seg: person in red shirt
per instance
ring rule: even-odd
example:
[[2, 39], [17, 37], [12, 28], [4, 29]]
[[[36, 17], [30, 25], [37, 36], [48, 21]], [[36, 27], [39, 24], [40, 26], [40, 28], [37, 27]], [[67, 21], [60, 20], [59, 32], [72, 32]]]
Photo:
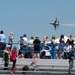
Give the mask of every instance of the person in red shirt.
[[15, 46], [14, 46], [11, 52], [11, 59], [13, 63], [12, 67], [12, 71], [15, 69], [16, 59], [18, 55], [17, 47]]

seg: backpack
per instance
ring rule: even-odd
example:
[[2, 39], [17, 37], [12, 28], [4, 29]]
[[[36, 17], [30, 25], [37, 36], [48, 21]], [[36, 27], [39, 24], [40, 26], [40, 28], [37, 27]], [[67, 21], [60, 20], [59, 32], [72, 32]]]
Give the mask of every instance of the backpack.
[[[24, 71], [28, 71], [29, 69], [30, 68], [26, 65], [24, 66], [23, 66], [22, 70]], [[24, 74], [26, 73], [24, 72], [23, 72]]]

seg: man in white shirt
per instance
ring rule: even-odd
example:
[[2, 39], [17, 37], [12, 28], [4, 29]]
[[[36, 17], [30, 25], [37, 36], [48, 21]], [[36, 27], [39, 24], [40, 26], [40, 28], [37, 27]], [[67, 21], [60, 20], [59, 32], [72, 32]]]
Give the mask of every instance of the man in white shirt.
[[26, 34], [23, 35], [24, 45], [27, 46], [28, 44], [28, 40], [26, 36]]
[[26, 36], [26, 34], [24, 34], [23, 37], [24, 42], [24, 46], [25, 58], [28, 58], [29, 54], [28, 47], [28, 40]]
[[28, 41], [28, 47], [33, 47], [33, 45], [34, 37], [30, 37], [32, 38]]
[[0, 49], [3, 50], [5, 49], [6, 45], [6, 37], [3, 33], [5, 32], [1, 31], [0, 32]]
[[33, 40], [34, 42], [34, 37], [30, 37], [32, 38], [28, 41], [28, 49], [30, 54], [29, 57], [32, 58], [33, 57], [34, 47]]

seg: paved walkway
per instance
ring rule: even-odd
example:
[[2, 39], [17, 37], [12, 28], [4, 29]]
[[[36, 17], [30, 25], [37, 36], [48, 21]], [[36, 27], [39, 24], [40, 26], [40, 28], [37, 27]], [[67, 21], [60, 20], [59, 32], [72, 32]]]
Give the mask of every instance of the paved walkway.
[[[24, 65], [28, 65], [30, 69], [30, 71], [27, 71], [27, 74], [24, 75], [49, 75], [47, 74], [52, 75], [59, 75], [59, 74], [63, 75], [67, 75], [69, 66], [68, 62], [68, 58], [67, 60], [63, 59], [19, 59], [18, 57], [16, 65], [19, 69], [22, 69], [22, 68]], [[10, 70], [7, 71], [9, 72], [5, 72], [5, 70], [0, 69], [0, 74], [1, 75], [7, 75], [5, 74], [11, 75], [10, 72]], [[31, 62], [36, 62], [36, 66], [34, 71], [31, 70], [32, 69], [35, 67], [31, 65]], [[16, 74], [17, 75], [23, 75], [21, 71], [22, 70], [18, 70], [17, 73], [16, 71], [14, 75]], [[0, 58], [0, 67], [1, 68], [5, 67], [2, 65], [1, 64], [4, 64], [2, 62], [2, 58]], [[72, 71], [72, 75], [75, 75], [75, 65], [74, 63], [74, 67]], [[13, 66], [12, 65], [12, 62], [11, 61], [9, 67]], [[36, 71], [35, 72], [35, 70], [36, 70]]]

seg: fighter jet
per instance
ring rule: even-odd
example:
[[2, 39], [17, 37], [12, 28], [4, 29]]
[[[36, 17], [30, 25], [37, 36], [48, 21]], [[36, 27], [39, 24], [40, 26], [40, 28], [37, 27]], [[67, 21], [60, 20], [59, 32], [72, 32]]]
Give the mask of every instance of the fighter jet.
[[55, 31], [56, 29], [59, 25], [59, 21], [57, 21], [57, 17], [55, 21], [50, 23], [52, 25], [54, 25]]

